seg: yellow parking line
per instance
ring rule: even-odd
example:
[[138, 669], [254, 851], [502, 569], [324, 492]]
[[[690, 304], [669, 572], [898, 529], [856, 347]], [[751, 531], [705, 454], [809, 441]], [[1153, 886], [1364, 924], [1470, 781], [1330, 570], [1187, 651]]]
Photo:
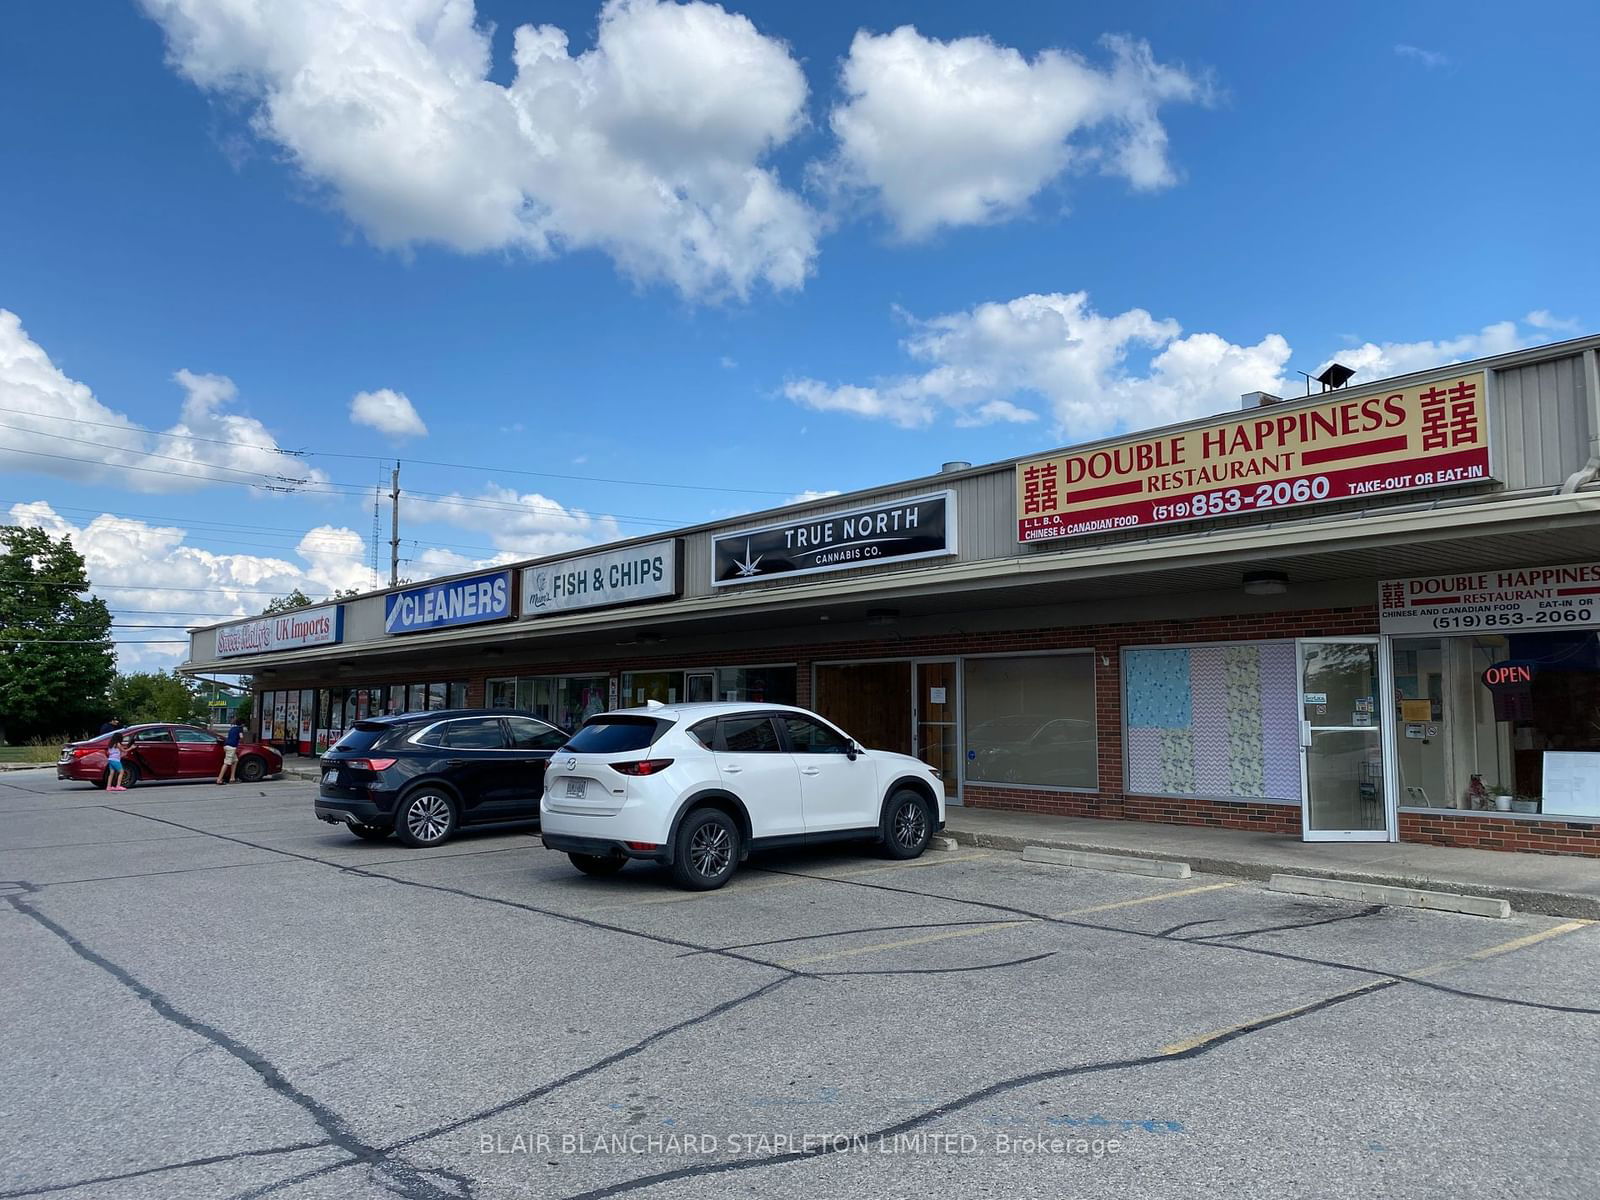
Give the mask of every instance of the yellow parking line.
[[584, 908], [578, 912], [590, 913], [642, 906], [683, 903], [708, 900], [718, 897], [738, 896], [757, 891], [793, 886], [803, 881], [798, 879], [786, 879], [767, 883], [751, 883], [702, 892], [676, 893]]
[[969, 936], [1036, 923], [1030, 920], [1017, 920], [944, 931], [939, 933], [852, 948], [785, 961], [778, 965], [786, 967], [794, 967], [856, 956], [864, 954], [926, 944], [954, 938]]
[[[1160, 1047], [1160, 1053], [1167, 1055], [1182, 1053], [1241, 1030], [1301, 1013], [1329, 1002], [1361, 994], [1391, 984], [1391, 978], [1381, 978], [1310, 1001], [1297, 1007], [1266, 1015]], [[1584, 920], [1573, 920], [1561, 925], [1516, 938], [1461, 956], [1401, 974], [1401, 979], [1423, 979], [1452, 968], [1510, 953], [1593, 924]]]
[[820, 873], [814, 877], [829, 879], [841, 879], [893, 870], [938, 866], [956, 862], [966, 862], [994, 858], [994, 853], [986, 851], [964, 854], [953, 854], [942, 852], [911, 860], [842, 872]]
[[1152, 895], [1069, 910], [1051, 915], [1057, 919], [1090, 914], [1192, 895], [1240, 886], [1239, 882], [1226, 882], [1214, 884], [1203, 885], [1160, 893]]

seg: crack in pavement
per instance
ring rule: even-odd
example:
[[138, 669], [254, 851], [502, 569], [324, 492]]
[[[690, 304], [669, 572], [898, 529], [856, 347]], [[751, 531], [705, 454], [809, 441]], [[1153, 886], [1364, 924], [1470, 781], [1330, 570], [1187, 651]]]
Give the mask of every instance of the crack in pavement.
[[[191, 1016], [124, 968], [89, 947], [58, 922], [41, 912], [23, 894], [2, 897], [16, 910], [59, 939], [79, 958], [105, 973], [148, 1004], [162, 1019], [213, 1044], [254, 1073], [268, 1089], [303, 1111], [326, 1135], [325, 1142], [356, 1156], [364, 1156], [374, 1150], [353, 1131], [343, 1117], [293, 1085], [268, 1058], [215, 1026]], [[456, 1200], [473, 1195], [470, 1182], [464, 1175], [449, 1170], [417, 1168], [399, 1161], [386, 1162], [388, 1190], [409, 1200]], [[458, 1186], [448, 1192], [434, 1182], [435, 1175]]]
[[[725, 950], [749, 949], [867, 933], [922, 929], [988, 925], [992, 922], [975, 920], [875, 926], [795, 936], [748, 943], [735, 944], [719, 948]], [[707, 951], [690, 951], [675, 957], [690, 957]]]
[[[1171, 938], [1145, 931], [1108, 926], [1041, 913], [995, 902], [970, 899], [851, 879], [753, 867], [745, 869], [807, 878], [978, 907], [1052, 924], [1204, 949], [1227, 951], [1353, 972], [1473, 1000], [1565, 1014], [1600, 1016], [1600, 1008], [1561, 1005], [1525, 1000], [1451, 987], [1405, 973], [1317, 958], [1245, 944], [1232, 944], [1208, 940]], [[1592, 928], [1593, 922], [1577, 922]]]
[[1037, 1084], [1071, 1077], [1142, 1068], [1192, 1059], [1247, 1036], [1397, 985], [1399, 980], [1378, 980], [1353, 991], [1327, 998], [1288, 1013], [1277, 1014], [1226, 1032], [1198, 1045], [1180, 1051], [1047, 1069], [1003, 1079], [927, 1109], [888, 1126], [858, 1134], [845, 1134], [818, 1147], [769, 1156], [699, 1164], [644, 1176], [571, 1195], [566, 1200], [598, 1200], [664, 1183], [815, 1159], [840, 1153], [863, 1137], [869, 1143], [892, 1138], [1006, 1092]]
[[266, 1157], [317, 1149], [333, 1145], [329, 1138], [271, 1147], [208, 1156], [136, 1170], [87, 1178], [63, 1183], [49, 1184], [17, 1190], [0, 1192], [0, 1200], [15, 1200], [83, 1187], [142, 1178], [166, 1172], [220, 1164], [248, 1158]]
[[1386, 906], [1379, 904], [1374, 904], [1356, 912], [1341, 914], [1318, 919], [1242, 930], [1197, 935], [1180, 940], [1192, 943], [1200, 943], [1215, 940], [1249, 937], [1259, 934], [1304, 929], [1369, 918], [1380, 914]]

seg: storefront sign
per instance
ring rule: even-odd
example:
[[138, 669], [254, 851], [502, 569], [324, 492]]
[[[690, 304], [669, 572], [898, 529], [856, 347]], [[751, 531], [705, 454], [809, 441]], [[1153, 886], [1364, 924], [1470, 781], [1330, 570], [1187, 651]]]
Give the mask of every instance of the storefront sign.
[[585, 555], [553, 563], [526, 568], [523, 572], [522, 616], [544, 616], [590, 608], [676, 598], [680, 593], [680, 540], [668, 539], [643, 545]]
[[288, 649], [341, 643], [343, 631], [343, 605], [330, 605], [322, 607], [244, 621], [220, 627], [216, 631], [216, 657], [225, 657], [265, 653]]
[[392, 635], [474, 624], [505, 619], [513, 615], [510, 570], [503, 570], [486, 574], [419, 586], [388, 594], [385, 598], [385, 632]]
[[1380, 586], [1379, 623], [1382, 633], [1402, 635], [1460, 631], [1507, 631], [1600, 626], [1600, 561], [1552, 567], [1513, 569], [1383, 581]]
[[713, 547], [712, 584], [719, 587], [772, 579], [956, 554], [955, 494], [946, 492], [750, 529], [717, 537]]
[[1393, 391], [1331, 397], [1313, 405], [1273, 406], [1169, 435], [1126, 441], [1022, 463], [1016, 469], [1018, 536], [1020, 542], [1044, 541], [1130, 528], [1160, 526], [1317, 503], [1484, 481], [1490, 477], [1484, 373], [1478, 372]]
[[1508, 661], [1492, 665], [1482, 672], [1481, 678], [1484, 685], [1490, 688], [1512, 687], [1531, 685], [1539, 665], [1532, 661], [1514, 662]]

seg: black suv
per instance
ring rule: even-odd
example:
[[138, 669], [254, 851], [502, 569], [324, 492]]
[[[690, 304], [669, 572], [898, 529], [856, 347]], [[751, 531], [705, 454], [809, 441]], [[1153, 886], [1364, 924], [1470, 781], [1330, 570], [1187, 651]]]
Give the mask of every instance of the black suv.
[[441, 845], [463, 824], [538, 819], [545, 767], [552, 753], [567, 741], [569, 734], [528, 714], [501, 710], [441, 710], [380, 717], [357, 721], [321, 759], [323, 771], [314, 813], [324, 822], [343, 823], [360, 838], [377, 841], [393, 833], [409, 847]]

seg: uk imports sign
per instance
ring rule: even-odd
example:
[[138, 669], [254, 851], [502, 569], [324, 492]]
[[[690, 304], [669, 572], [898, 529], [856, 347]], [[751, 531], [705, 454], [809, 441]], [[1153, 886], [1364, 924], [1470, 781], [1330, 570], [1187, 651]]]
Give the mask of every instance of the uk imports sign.
[[721, 587], [758, 581], [956, 554], [955, 495], [945, 492], [744, 530], [717, 537], [713, 547], [713, 586]]
[[674, 598], [679, 595], [681, 544], [678, 539], [668, 539], [643, 545], [585, 555], [523, 570], [522, 613], [524, 617], [553, 615], [576, 610]]
[[1025, 462], [1016, 469], [1018, 539], [1025, 544], [1124, 529], [1160, 526], [1316, 503], [1486, 481], [1491, 476], [1483, 372], [1476, 372], [1404, 389], [1349, 395], [1345, 391], [1313, 405], [1271, 406], [1173, 434], [1119, 442]]
[[511, 570], [501, 571], [418, 586], [388, 594], [385, 598], [385, 634], [394, 635], [502, 620], [513, 616]]
[[219, 627], [216, 632], [216, 657], [226, 657], [265, 653], [287, 649], [336, 644], [342, 641], [343, 627], [343, 605], [331, 605], [279, 615], [254, 619]]
[[1405, 635], [1487, 631], [1504, 632], [1600, 626], [1600, 561], [1550, 567], [1524, 568], [1382, 581], [1379, 594], [1379, 623], [1382, 634]]

